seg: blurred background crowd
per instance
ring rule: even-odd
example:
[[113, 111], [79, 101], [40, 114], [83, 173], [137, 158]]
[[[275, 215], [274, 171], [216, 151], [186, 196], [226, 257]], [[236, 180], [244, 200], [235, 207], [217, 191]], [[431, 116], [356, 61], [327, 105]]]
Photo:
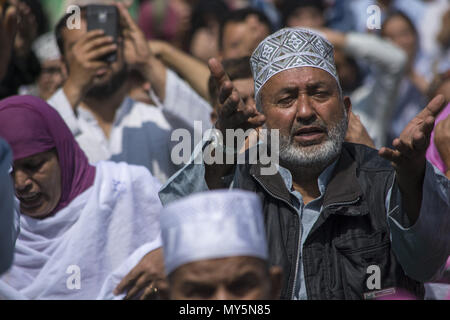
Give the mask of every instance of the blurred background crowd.
[[[212, 56], [219, 59], [245, 104], [255, 104], [255, 100], [250, 57], [260, 42], [270, 34], [284, 27], [302, 27], [312, 29], [324, 36], [334, 47], [335, 62], [343, 94], [351, 98], [352, 108], [346, 140], [376, 147], [389, 146], [411, 120], [438, 94], [444, 95], [446, 108], [437, 119], [443, 123], [436, 126], [427, 158], [449, 177], [450, 102], [450, 0], [0, 0], [0, 100], [16, 95], [32, 95], [47, 101], [57, 111], [68, 127], [66, 134], [74, 138], [83, 151], [83, 161], [93, 164], [105, 160], [145, 166], [159, 181], [153, 191], [154, 198], [160, 183], [165, 183], [181, 167], [171, 159], [173, 142], [171, 135], [175, 129], [185, 128], [190, 132], [197, 130], [194, 121], [201, 121], [203, 132], [215, 123], [220, 105], [215, 81], [211, 76], [208, 61]], [[69, 30], [68, 23], [75, 5], [81, 7], [92, 4], [109, 4], [119, 1], [121, 32], [116, 43], [107, 37], [87, 29], [86, 9], [81, 12], [83, 22], [79, 30]], [[448, 294], [448, 282], [444, 287], [430, 291], [428, 298], [445, 298]], [[15, 137], [19, 131], [5, 116], [3, 126], [10, 136]], [[116, 52], [116, 61], [104, 61], [103, 56]], [[33, 122], [31, 132], [40, 132], [40, 124]], [[18, 109], [15, 119], [20, 122], [24, 111]], [[140, 206], [128, 204], [127, 209], [141, 211]], [[19, 97], [17, 101], [34, 101], [34, 97]], [[123, 192], [114, 180], [111, 190]], [[29, 144], [34, 147], [34, 138], [40, 138], [31, 133]], [[16, 194], [20, 193], [20, 184], [15, 181]], [[56, 125], [51, 117], [45, 120], [51, 125]], [[149, 178], [142, 174], [135, 174], [144, 180]], [[37, 201], [32, 197], [25, 197], [25, 201]], [[450, 258], [445, 269], [450, 270]], [[47, 286], [47, 279], [43, 279], [43, 287]], [[142, 194], [142, 186], [135, 190]]]
[[[450, 1], [444, 0], [194, 0], [122, 0], [149, 41], [149, 45], [154, 55], [186, 81], [205, 101], [212, 102], [208, 88], [209, 71], [206, 62], [211, 57], [219, 57], [226, 60], [250, 55], [263, 38], [282, 27], [305, 27], [319, 30], [334, 46], [336, 63], [343, 91], [352, 98], [353, 110], [359, 117], [377, 147], [388, 144], [423, 107], [430, 98], [440, 93], [450, 97]], [[63, 83], [68, 76], [54, 40], [54, 28], [59, 19], [65, 14], [68, 6], [111, 2], [106, 0], [14, 0], [9, 2], [17, 7], [18, 22], [17, 31], [11, 50], [5, 45], [1, 46], [2, 56], [10, 55], [9, 62], [1, 66], [0, 99], [16, 94], [32, 94], [48, 100]], [[149, 92], [151, 85], [138, 72], [130, 71], [127, 80], [131, 84], [130, 97], [148, 103], [153, 102]], [[7, 43], [9, 35], [7, 21], [3, 19], [2, 43]]]

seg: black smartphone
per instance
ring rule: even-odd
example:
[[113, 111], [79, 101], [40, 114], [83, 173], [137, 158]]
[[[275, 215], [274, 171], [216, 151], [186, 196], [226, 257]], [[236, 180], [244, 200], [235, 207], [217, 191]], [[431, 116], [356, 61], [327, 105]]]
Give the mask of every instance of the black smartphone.
[[[88, 31], [101, 29], [104, 30], [105, 35], [113, 37], [115, 44], [117, 41], [119, 30], [119, 13], [117, 7], [109, 5], [89, 5], [86, 7], [87, 21], [87, 29]], [[101, 60], [108, 62], [113, 62], [117, 60], [117, 55], [115, 52], [110, 54], [105, 55]]]

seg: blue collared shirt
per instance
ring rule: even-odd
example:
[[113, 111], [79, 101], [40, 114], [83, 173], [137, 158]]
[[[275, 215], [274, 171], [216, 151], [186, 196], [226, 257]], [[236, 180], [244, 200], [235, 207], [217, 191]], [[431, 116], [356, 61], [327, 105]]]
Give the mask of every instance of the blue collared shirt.
[[[302, 262], [302, 249], [308, 235], [318, 218], [322, 209], [323, 200], [326, 188], [330, 180], [337, 162], [337, 159], [321, 173], [318, 178], [318, 185], [320, 193], [319, 197], [311, 201], [305, 205], [301, 193], [293, 189], [293, 181], [292, 176], [289, 170], [279, 166], [279, 172], [285, 183], [287, 188], [295, 198], [297, 201], [292, 203], [298, 212], [300, 221], [302, 225], [302, 234], [300, 246], [300, 254], [299, 258]], [[306, 300], [307, 296], [305, 284], [304, 273], [302, 263], [298, 264], [297, 276], [294, 291], [296, 293], [294, 297], [296, 299]]]

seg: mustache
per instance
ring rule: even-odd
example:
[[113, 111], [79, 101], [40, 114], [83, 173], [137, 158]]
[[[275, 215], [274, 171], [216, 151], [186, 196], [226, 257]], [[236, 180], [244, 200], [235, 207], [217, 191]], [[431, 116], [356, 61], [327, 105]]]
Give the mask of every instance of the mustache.
[[291, 129], [290, 135], [291, 137], [295, 135], [297, 131], [305, 127], [317, 127], [324, 131], [328, 136], [328, 128], [327, 124], [323, 121], [319, 119], [317, 119], [313, 121], [302, 121], [294, 123]]

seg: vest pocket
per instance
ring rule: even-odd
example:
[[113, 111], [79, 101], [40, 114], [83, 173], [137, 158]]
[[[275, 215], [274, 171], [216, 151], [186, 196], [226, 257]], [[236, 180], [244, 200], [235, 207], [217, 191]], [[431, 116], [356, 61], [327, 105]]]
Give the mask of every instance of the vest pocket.
[[337, 282], [341, 284], [341, 288], [344, 294], [344, 299], [364, 299], [364, 293], [385, 289], [396, 285], [392, 279], [390, 243], [388, 238], [382, 241], [378, 236], [373, 237], [365, 236], [346, 240], [346, 245], [340, 246], [335, 244], [336, 252], [337, 267], [331, 272], [335, 272], [335, 276], [340, 278]]

